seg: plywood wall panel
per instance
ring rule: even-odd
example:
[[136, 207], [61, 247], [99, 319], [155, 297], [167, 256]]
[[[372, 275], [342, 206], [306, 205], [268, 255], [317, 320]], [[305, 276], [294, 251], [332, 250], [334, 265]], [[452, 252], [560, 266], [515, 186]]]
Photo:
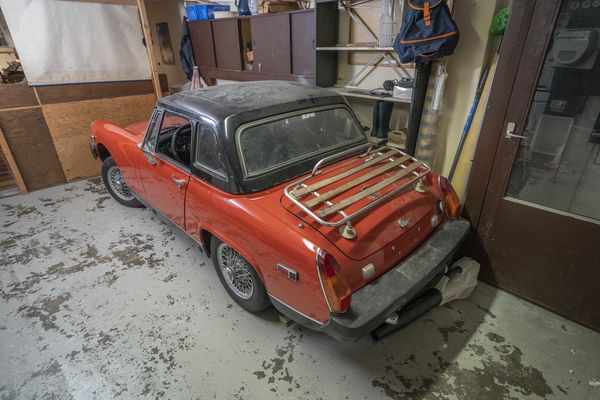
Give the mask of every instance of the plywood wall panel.
[[67, 181], [71, 181], [87, 177], [98, 175], [100, 170], [100, 162], [93, 159], [88, 149], [91, 122], [97, 119], [108, 119], [119, 125], [126, 125], [149, 119], [156, 100], [153, 94], [91, 100], [43, 105], [43, 113], [46, 120]]
[[7, 109], [25, 107], [37, 106], [38, 103], [32, 88], [29, 87], [26, 82], [25, 83], [13, 84], [0, 84], [0, 109]]
[[0, 111], [0, 128], [3, 132], [19, 170], [27, 187], [30, 191], [65, 183], [65, 178], [54, 145], [40, 107], [26, 109], [9, 111]]

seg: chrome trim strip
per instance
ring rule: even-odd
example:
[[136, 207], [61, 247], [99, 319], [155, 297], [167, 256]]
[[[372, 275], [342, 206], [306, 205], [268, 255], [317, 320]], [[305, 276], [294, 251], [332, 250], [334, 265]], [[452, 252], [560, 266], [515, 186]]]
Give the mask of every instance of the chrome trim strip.
[[319, 167], [326, 162], [335, 159], [357, 152], [363, 148], [369, 148], [365, 154], [368, 155], [374, 146], [373, 143], [367, 143], [360, 146], [355, 147], [342, 152], [324, 158], [318, 161], [313, 168], [312, 175], [315, 176]]
[[330, 303], [325, 291], [321, 274], [319, 271], [319, 262], [318, 264], [319, 253], [323, 251], [325, 251], [320, 248], [318, 248], [316, 252], [315, 263], [317, 276], [319, 277], [320, 287], [321, 285], [322, 292], [326, 301], [326, 303], [330, 312], [333, 312], [333, 310]]
[[302, 316], [319, 325], [319, 326], [323, 326], [327, 324], [322, 322], [321, 322], [307, 315], [293, 307], [284, 302], [275, 296], [269, 293], [267, 293], [269, 297], [270, 297], [276, 300], [280, 303], [284, 305], [288, 308], [292, 310]]
[[130, 190], [134, 196], [139, 201], [149, 210], [155, 212], [157, 216], [162, 219], [169, 225], [184, 233], [193, 240], [200, 245], [201, 248], [205, 255], [208, 255], [204, 244], [178, 225], [168, 217], [161, 212], [155, 208], [148, 202], [139, 196], [139, 194], [130, 188]]
[[591, 223], [598, 225], [600, 225], [600, 221], [589, 217], [584, 216], [571, 213], [567, 211], [558, 210], [553, 208], [544, 206], [526, 201], [518, 199], [505, 196], [501, 199], [522, 205], [542, 210], [548, 212], [554, 213], [562, 216], [569, 217]]
[[[288, 184], [284, 189], [285, 196], [303, 211], [321, 225], [332, 227], [337, 227], [342, 225], [354, 218], [368, 211], [377, 205], [394, 197], [407, 187], [421, 179], [432, 170], [427, 163], [421, 162], [426, 171], [420, 173], [413, 171], [415, 177], [408, 182], [373, 201], [363, 207], [352, 214], [346, 216], [335, 222], [328, 222], [319, 217], [295, 197], [290, 192], [298, 186], [305, 184], [304, 182], [316, 175], [313, 174], [309, 175], [297, 181]], [[405, 156], [409, 155], [398, 149], [385, 146], [368, 151], [396, 150], [400, 156]], [[410, 161], [415, 162], [420, 161], [410, 155]], [[356, 146], [355, 150], [360, 149], [362, 146]], [[321, 162], [319, 161], [317, 165]]]

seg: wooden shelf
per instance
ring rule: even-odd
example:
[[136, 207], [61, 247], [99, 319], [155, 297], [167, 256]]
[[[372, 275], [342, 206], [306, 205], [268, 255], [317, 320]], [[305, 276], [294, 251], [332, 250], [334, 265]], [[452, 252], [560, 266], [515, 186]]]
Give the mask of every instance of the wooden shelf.
[[367, 89], [361, 89], [342, 87], [329, 87], [328, 89], [335, 91], [340, 94], [346, 97], [352, 97], [368, 99], [373, 100], [381, 100], [399, 103], [411, 104], [411, 99], [406, 99], [390, 97], [385, 97], [373, 95], [369, 94]]
[[394, 51], [394, 47], [378, 47], [376, 43], [372, 42], [370, 43], [364, 43], [340, 44], [333, 46], [322, 46], [316, 47], [316, 51], [374, 51], [379, 52]]

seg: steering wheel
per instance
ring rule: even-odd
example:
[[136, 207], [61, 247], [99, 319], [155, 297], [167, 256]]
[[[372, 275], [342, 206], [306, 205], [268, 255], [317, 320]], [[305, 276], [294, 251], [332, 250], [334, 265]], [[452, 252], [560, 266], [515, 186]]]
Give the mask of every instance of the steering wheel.
[[189, 153], [190, 147], [189, 141], [185, 141], [185, 138], [182, 139], [179, 134], [185, 129], [189, 127], [189, 125], [184, 125], [177, 128], [172, 135], [170, 143], [170, 149], [172, 154], [175, 159], [185, 165], [185, 161], [179, 156], [179, 151], [184, 151]]

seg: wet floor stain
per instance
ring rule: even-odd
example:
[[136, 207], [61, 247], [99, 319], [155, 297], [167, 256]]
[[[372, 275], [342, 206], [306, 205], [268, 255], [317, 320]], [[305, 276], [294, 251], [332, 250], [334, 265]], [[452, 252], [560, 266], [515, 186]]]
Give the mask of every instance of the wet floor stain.
[[[19, 197], [0, 199], [0, 368], [6, 372], [0, 381], [0, 399], [42, 399], [134, 398], [171, 399], [225, 398], [238, 399], [429, 399], [476, 398], [494, 399], [584, 398], [581, 393], [597, 394], [600, 390], [586, 384], [598, 377], [578, 375], [580, 368], [568, 366], [576, 372], [565, 377], [547, 369], [548, 361], [525, 345], [526, 338], [517, 338], [501, 326], [503, 316], [491, 305], [494, 291], [481, 292], [478, 302], [453, 303], [435, 310], [410, 327], [376, 344], [367, 338], [354, 343], [337, 343], [322, 334], [295, 325], [283, 327], [273, 309], [257, 316], [246, 313], [226, 295], [208, 260], [186, 235], [175, 231], [147, 209], [126, 209], [109, 197], [99, 177]], [[555, 333], [583, 335], [575, 325], [557, 322]], [[596, 351], [590, 348], [575, 355], [583, 357]]]

